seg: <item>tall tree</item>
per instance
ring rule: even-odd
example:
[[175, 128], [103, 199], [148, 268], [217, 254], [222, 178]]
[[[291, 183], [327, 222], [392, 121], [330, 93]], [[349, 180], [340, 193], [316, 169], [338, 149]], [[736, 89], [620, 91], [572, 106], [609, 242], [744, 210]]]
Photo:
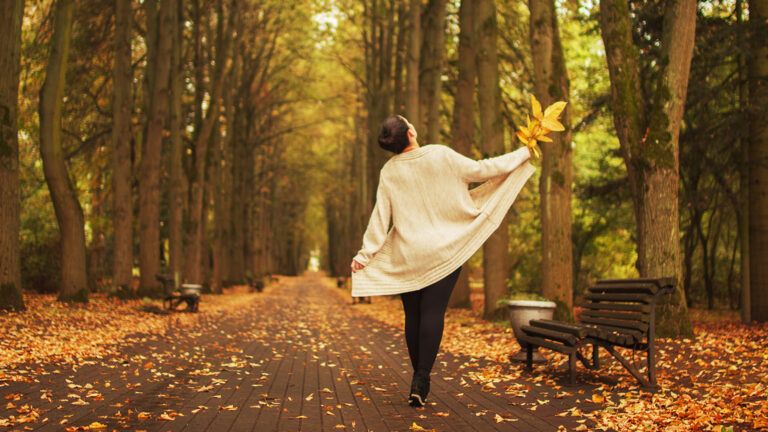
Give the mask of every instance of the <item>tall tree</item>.
[[222, 93], [228, 74], [234, 18], [237, 14], [237, 1], [231, 1], [226, 27], [224, 27], [225, 18], [223, 4], [223, 0], [219, 0], [217, 21], [219, 28], [217, 40], [215, 66], [212, 76], [212, 88], [209, 105], [195, 139], [195, 153], [194, 176], [190, 186], [190, 211], [187, 250], [184, 275], [190, 281], [196, 283], [202, 283], [201, 262], [205, 229], [204, 204], [206, 174], [209, 157], [209, 145], [216, 122], [220, 114]]
[[3, 72], [0, 76], [0, 185], [0, 244], [0, 310], [24, 310], [21, 286], [19, 233], [20, 229], [19, 160], [18, 125], [17, 120], [20, 59], [21, 29], [24, 5], [23, 0], [1, 0], [0, 5], [0, 68]]
[[182, 104], [183, 86], [184, 81], [182, 55], [183, 25], [183, 4], [182, 0], [176, 0], [173, 15], [172, 47], [170, 81], [170, 110], [169, 127], [171, 146], [170, 152], [169, 185], [169, 265], [171, 274], [179, 280], [183, 280], [182, 272], [184, 259], [183, 244], [183, 218], [186, 205], [186, 179], [183, 169], [183, 154], [184, 148], [182, 132], [183, 120]]
[[421, 0], [411, 0], [409, 6], [408, 17], [409, 21], [408, 34], [408, 45], [406, 67], [406, 88], [405, 103], [406, 117], [412, 122], [418, 122], [420, 118], [419, 95], [419, 73], [421, 53], [422, 36], [421, 25]]
[[[751, 299], [750, 292], [751, 288], [750, 277], [749, 236], [749, 141], [748, 137], [739, 137], [740, 150], [739, 205], [738, 219], [741, 287], [740, 297], [741, 321], [748, 324], [751, 320]], [[749, 74], [748, 70], [747, 59], [749, 51], [747, 37], [746, 39], [743, 32], [739, 32], [738, 39], [738, 74], [737, 78], [739, 83], [738, 100], [740, 114], [743, 114], [748, 106], [748, 86], [749, 82], [747, 78]], [[742, 28], [744, 21], [745, 0], [736, 0], [735, 5], [735, 13], [738, 27]]]
[[749, 70], [749, 200], [749, 265], [751, 319], [760, 322], [768, 321], [768, 123], [768, 0], [749, 0], [750, 43]]
[[156, 40], [148, 39], [148, 45], [156, 44], [154, 62], [146, 64], [151, 88], [149, 107], [144, 144], [142, 150], [140, 169], [139, 198], [140, 242], [139, 261], [141, 277], [140, 295], [154, 296], [159, 294], [160, 286], [155, 276], [160, 270], [160, 203], [161, 199], [160, 176], [163, 131], [168, 116], [169, 84], [173, 31], [173, 9], [176, 5], [173, 0], [160, 0], [159, 13], [154, 14], [152, 2], [145, 3], [149, 11], [148, 16], [158, 16]]
[[113, 148], [113, 165], [112, 170], [114, 241], [113, 274], [114, 285], [120, 287], [130, 287], [133, 264], [133, 215], [131, 146], [131, 83], [132, 79], [131, 58], [131, 39], [132, 13], [130, 0], [115, 0], [115, 52], [113, 76], [113, 128], [112, 132]]
[[678, 185], [679, 181], [679, 132], [685, 101], [694, 41], [696, 18], [696, 0], [667, 0], [663, 5], [663, 21], [660, 45], [660, 58], [647, 68], [642, 67], [639, 49], [633, 41], [633, 23], [628, 2], [624, 0], [600, 0], [600, 23], [611, 83], [611, 99], [615, 125], [632, 190], [637, 230], [637, 268], [643, 277], [674, 276], [677, 280], [677, 288], [671, 298], [662, 303], [658, 327], [660, 336], [691, 335], [692, 330], [688, 316], [683, 285], [679, 233]]
[[[483, 153], [489, 155], [499, 155], [504, 153], [501, 105], [501, 95], [497, 47], [497, 22], [496, 9], [494, 0], [478, 0], [476, 6], [475, 24], [477, 39], [477, 69], [479, 110]], [[495, 318], [501, 309], [496, 304], [507, 292], [506, 280], [508, 272], [508, 215], [505, 215], [499, 227], [485, 242], [483, 250], [484, 282], [485, 299], [484, 314], [485, 318]]]
[[429, 0], [422, 17], [423, 39], [420, 58], [419, 91], [419, 101], [420, 105], [419, 112], [419, 131], [423, 131], [422, 143], [434, 143], [439, 141], [440, 123], [440, 106], [442, 83], [441, 79], [444, 61], [446, 16], [447, 0]]
[[[475, 0], [462, 0], [459, 11], [459, 23], [460, 29], [458, 51], [458, 78], [456, 84], [452, 124], [452, 134], [453, 148], [460, 153], [469, 156], [475, 138], [474, 105], [475, 85], [477, 74], [474, 28]], [[449, 301], [449, 307], [471, 307], [468, 266], [464, 266], [460, 274]]]
[[61, 137], [61, 116], [66, 74], [66, 69], [69, 52], [73, 19], [74, 0], [59, 0], [55, 5], [54, 27], [44, 83], [40, 92], [39, 114], [40, 120], [40, 147], [45, 177], [52, 199], [60, 232], [61, 264], [61, 284], [59, 296], [60, 301], [88, 302], [88, 292], [84, 222], [83, 212], [76, 191], [68, 173]]
[[[561, 317], [570, 315], [573, 295], [573, 269], [572, 248], [567, 246], [572, 243], [571, 200], [571, 190], [573, 180], [570, 117], [570, 108], [566, 107], [562, 115], [562, 123], [566, 129], [562, 133], [554, 134], [552, 143], [542, 142], [542, 167], [540, 179], [540, 216], [542, 228], [542, 258], [541, 262], [542, 294], [558, 304], [558, 313]], [[561, 44], [554, 0], [529, 0], [531, 49], [534, 69], [534, 85], [536, 96], [544, 107], [556, 101], [569, 99], [569, 87], [563, 52]]]

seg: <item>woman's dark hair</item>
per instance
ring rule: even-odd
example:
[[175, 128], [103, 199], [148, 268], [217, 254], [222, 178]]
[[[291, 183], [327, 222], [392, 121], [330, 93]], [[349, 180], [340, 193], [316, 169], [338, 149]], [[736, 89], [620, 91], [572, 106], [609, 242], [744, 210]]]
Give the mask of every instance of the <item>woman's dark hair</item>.
[[388, 151], [398, 154], [402, 152], [409, 144], [408, 134], [409, 126], [405, 119], [401, 116], [397, 115], [388, 117], [382, 124], [378, 139], [379, 146]]

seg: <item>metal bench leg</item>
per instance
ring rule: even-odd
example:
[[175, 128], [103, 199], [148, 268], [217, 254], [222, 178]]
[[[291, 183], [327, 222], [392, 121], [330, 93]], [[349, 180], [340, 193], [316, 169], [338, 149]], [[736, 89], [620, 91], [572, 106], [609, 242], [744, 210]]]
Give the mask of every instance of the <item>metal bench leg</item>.
[[652, 341], [647, 352], [648, 372], [649, 381], [652, 387], [656, 385], [655, 357], [655, 350]]
[[592, 368], [596, 371], [599, 367], [599, 353], [598, 349], [599, 345], [597, 343], [593, 343], [592, 346]]
[[570, 353], [572, 354], [569, 354], [569, 381], [570, 385], [575, 385], [576, 383], [576, 357], [574, 353]]
[[652, 387], [644, 375], [641, 373], [628, 361], [611, 346], [605, 346], [606, 350], [624, 366], [624, 367], [643, 387], [648, 388]]
[[530, 344], [526, 344], [526, 366], [528, 371], [532, 371], [533, 365], [533, 351], [534, 347]]

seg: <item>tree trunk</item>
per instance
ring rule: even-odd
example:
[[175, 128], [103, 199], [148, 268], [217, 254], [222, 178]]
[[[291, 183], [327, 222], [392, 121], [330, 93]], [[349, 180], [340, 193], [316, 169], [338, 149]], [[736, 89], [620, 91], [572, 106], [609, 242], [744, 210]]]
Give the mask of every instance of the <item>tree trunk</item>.
[[157, 53], [154, 64], [147, 64], [148, 71], [152, 76], [152, 90], [150, 96], [150, 110], [148, 114], [145, 140], [140, 164], [139, 203], [140, 238], [139, 259], [141, 276], [140, 295], [157, 296], [161, 294], [161, 287], [156, 279], [156, 274], [160, 272], [160, 202], [161, 198], [160, 183], [161, 157], [163, 130], [168, 116], [169, 80], [172, 53], [173, 25], [173, 10], [176, 6], [173, 0], [160, 0], [157, 29]]
[[[740, 148], [739, 202], [738, 221], [739, 246], [740, 282], [741, 287], [739, 300], [741, 321], [745, 323], [751, 322], [751, 309], [749, 267], [749, 143], [749, 137], [741, 137], [739, 140]], [[749, 92], [747, 56], [749, 52], [748, 41], [744, 36], [744, 32], [739, 32], [738, 77], [739, 87], [738, 102], [740, 115], [744, 115], [748, 106]], [[735, 3], [737, 24], [739, 28], [743, 27], [744, 6], [744, 0], [737, 0]]]
[[116, 0], [115, 45], [115, 55], [113, 75], [114, 84], [113, 119], [113, 165], [112, 170], [114, 243], [113, 268], [113, 285], [117, 287], [130, 288], [131, 284], [133, 263], [133, 217], [131, 143], [131, 100], [131, 83], [132, 79], [131, 58], [131, 39], [132, 13], [130, 0]]
[[[458, 51], [458, 77], [454, 102], [452, 129], [453, 146], [456, 151], [466, 156], [471, 157], [470, 151], [473, 144], [475, 135], [474, 112], [474, 93], [477, 74], [474, 28], [474, 0], [462, 0], [459, 11], [459, 23], [460, 29]], [[449, 300], [449, 307], [471, 307], [469, 279], [469, 270], [466, 265], [462, 270]]]
[[421, 53], [422, 34], [421, 29], [421, 0], [411, 0], [409, 6], [409, 14], [408, 49], [406, 65], [406, 88], [405, 103], [406, 117], [414, 124], [419, 121], [419, 69]]
[[[477, 29], [477, 67], [479, 108], [483, 153], [490, 156], [500, 155], [504, 153], [501, 107], [501, 93], [499, 79], [497, 47], [497, 20], [494, 0], [478, 0], [476, 6], [475, 25]], [[485, 301], [484, 308], [484, 318], [489, 319], [497, 318], [502, 309], [495, 303], [507, 294], [508, 252], [508, 215], [505, 215], [499, 227], [484, 244], [483, 253]]]
[[184, 145], [182, 140], [183, 114], [182, 107], [183, 85], [183, 66], [181, 57], [183, 36], [183, 1], [176, 1], [174, 5], [172, 39], [172, 47], [170, 81], [170, 111], [169, 125], [171, 146], [169, 175], [170, 179], [169, 202], [169, 270], [176, 280], [180, 281], [184, 279], [182, 274], [184, 259], [183, 219], [186, 206], [186, 178], [184, 173], [183, 160]]
[[396, 57], [394, 71], [394, 102], [393, 113], [403, 115], [405, 106], [405, 87], [403, 81], [404, 74], [403, 71], [405, 64], [408, 46], [406, 44], [407, 30], [407, 11], [405, 7], [405, 3], [401, 1], [398, 6], [397, 21], [398, 28], [397, 33], [396, 43], [394, 48]]
[[426, 144], [439, 142], [440, 122], [440, 100], [442, 85], [441, 80], [445, 47], [445, 33], [447, 0], [430, 0], [427, 5], [422, 18], [422, 24], [424, 37], [420, 57], [419, 92], [419, 130], [424, 132], [422, 142]]
[[74, 4], [74, 0], [59, 0], [55, 8], [54, 29], [51, 41], [51, 47], [46, 70], [46, 76], [40, 94], [39, 114], [40, 118], [40, 148], [45, 176], [51, 195], [60, 232], [61, 262], [61, 285], [58, 300], [67, 301], [88, 302], [88, 292], [84, 222], [83, 213], [74, 187], [68, 173], [61, 141], [61, 114], [63, 101], [67, 63], [72, 29]]
[[678, 139], [686, 93], [695, 34], [696, 0], [669, 0], [665, 4], [662, 40], [662, 59], [654, 66], [657, 70], [650, 76], [643, 78], [651, 81], [655, 91], [645, 99], [640, 87], [641, 79], [640, 56], [632, 38], [632, 20], [627, 2], [620, 0], [601, 0], [601, 26], [611, 83], [611, 97], [615, 124], [633, 193], [637, 231], [638, 270], [642, 277], [675, 276], [678, 286], [671, 298], [661, 301], [657, 333], [662, 336], [692, 335], [683, 288], [679, 234], [678, 184], [679, 180], [679, 158]]
[[[571, 217], [572, 160], [570, 117], [571, 106], [567, 106], [562, 115], [562, 123], [565, 127], [565, 131], [553, 135], [553, 143], [541, 143], [542, 151], [542, 167], [540, 179], [540, 213], [542, 229], [542, 256], [541, 267], [543, 296], [557, 303], [556, 317], [560, 319], [569, 319], [572, 314], [573, 292], [572, 224]], [[530, 0], [530, 35], [532, 56], [534, 68], [534, 84], [536, 96], [544, 107], [559, 100], [569, 101], [569, 85], [560, 38], [554, 0]]]
[[18, 97], [20, 61], [21, 30], [24, 4], [22, 0], [1, 0], [0, 5], [0, 71], [0, 115], [0, 186], [0, 247], [0, 310], [24, 310], [25, 306], [23, 301], [21, 284], [19, 235], [20, 231], [19, 158], [18, 127], [17, 119], [18, 111]]
[[768, 0], [749, 0], [750, 41], [749, 74], [749, 201], [749, 270], [751, 313], [751, 319], [760, 322], [768, 321], [768, 107], [768, 32]]
[[[204, 234], [204, 196], [209, 146], [215, 123], [220, 113], [221, 97], [228, 70], [227, 65], [232, 36], [233, 27], [232, 23], [237, 13], [235, 7], [237, 2], [233, 0], [229, 12], [229, 21], [222, 35], [223, 40], [219, 39], [216, 54], [216, 65], [212, 80], [214, 81], [209, 106], [195, 140], [195, 176], [191, 186], [191, 190], [189, 226], [186, 260], [185, 277], [193, 283], [202, 283], [201, 262]], [[223, 8], [221, 8], [218, 20], [223, 26]]]

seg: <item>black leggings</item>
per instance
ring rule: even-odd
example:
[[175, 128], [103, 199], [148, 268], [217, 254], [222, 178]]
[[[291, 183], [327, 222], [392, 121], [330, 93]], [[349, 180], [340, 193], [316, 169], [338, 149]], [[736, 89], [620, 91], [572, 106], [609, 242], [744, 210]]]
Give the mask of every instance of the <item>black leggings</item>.
[[415, 373], [420, 370], [428, 376], [432, 369], [441, 341], [444, 324], [444, 316], [452, 291], [460, 273], [461, 266], [446, 277], [422, 289], [401, 294], [405, 315], [405, 336], [411, 362]]

